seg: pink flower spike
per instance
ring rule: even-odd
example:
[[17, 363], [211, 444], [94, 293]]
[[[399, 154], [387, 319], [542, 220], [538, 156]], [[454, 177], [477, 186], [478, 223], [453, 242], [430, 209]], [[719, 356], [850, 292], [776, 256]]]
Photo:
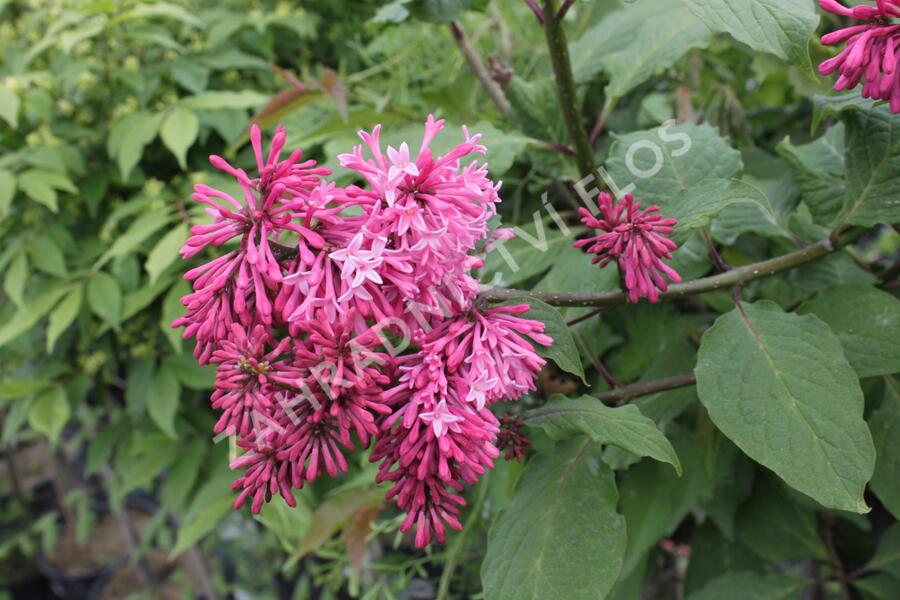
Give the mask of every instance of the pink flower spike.
[[464, 419], [452, 414], [447, 407], [446, 400], [442, 399], [438, 404], [434, 411], [422, 413], [418, 417], [427, 423], [431, 423], [435, 436], [439, 438], [447, 431], [451, 430], [457, 432], [459, 431], [459, 426], [454, 424]]

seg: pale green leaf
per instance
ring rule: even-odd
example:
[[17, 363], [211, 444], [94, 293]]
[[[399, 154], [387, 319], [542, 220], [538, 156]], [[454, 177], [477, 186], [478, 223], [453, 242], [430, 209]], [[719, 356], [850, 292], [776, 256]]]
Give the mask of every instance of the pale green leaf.
[[160, 129], [160, 137], [163, 143], [175, 156], [182, 170], [187, 169], [186, 160], [187, 151], [196, 140], [199, 130], [199, 119], [193, 111], [185, 108], [176, 106], [165, 118]]
[[626, 542], [625, 520], [617, 512], [618, 495], [612, 471], [597, 457], [591, 442], [582, 437], [560, 444], [552, 455], [537, 455], [527, 463], [511, 502], [493, 524], [488, 534], [487, 549], [481, 572], [485, 597], [494, 600], [519, 600], [523, 598], [539, 598], [543, 600], [593, 600], [604, 597], [614, 585], [621, 569]]
[[181, 387], [176, 376], [168, 365], [163, 364], [158, 368], [151, 381], [147, 394], [147, 411], [152, 419], [166, 435], [172, 438], [178, 438], [175, 429], [175, 417], [178, 409]]
[[786, 2], [779, 0], [681, 0], [714, 31], [729, 33], [737, 40], [760, 52], [769, 52], [813, 75], [808, 46], [810, 38], [817, 28], [819, 19], [812, 2], [806, 0]]
[[109, 274], [101, 271], [95, 274], [88, 280], [86, 293], [88, 305], [96, 316], [113, 327], [117, 327], [120, 321], [122, 306], [122, 291], [117, 281]]
[[20, 106], [20, 100], [17, 94], [4, 86], [0, 85], [0, 117], [4, 120], [15, 130], [18, 126], [18, 114]]
[[787, 313], [769, 300], [744, 304], [719, 318], [703, 336], [696, 369], [698, 394], [716, 426], [750, 457], [774, 471], [790, 485], [828, 507], [863, 513], [869, 510], [863, 498], [864, 487], [874, 468], [875, 454], [871, 436], [862, 417], [863, 400], [857, 377], [844, 357], [840, 342], [827, 326], [813, 315], [801, 316]]
[[45, 206], [53, 212], [58, 212], [58, 207], [57, 192], [48, 182], [45, 177], [47, 171], [42, 171], [35, 169], [30, 169], [18, 175], [18, 186], [28, 197]]
[[37, 296], [26, 301], [22, 308], [16, 311], [10, 319], [0, 327], [0, 348], [31, 328], [54, 307], [59, 300], [70, 290], [72, 286], [58, 286], [45, 290]]
[[115, 122], [111, 125], [107, 148], [111, 157], [116, 158], [122, 178], [127, 180], [131, 172], [141, 159], [145, 146], [151, 142], [157, 135], [163, 115], [141, 111], [130, 114]]
[[6, 294], [17, 306], [21, 308], [24, 302], [24, 291], [29, 272], [27, 256], [24, 252], [20, 252], [12, 262], [4, 275], [3, 289]]
[[0, 217], [4, 216], [9, 212], [15, 193], [17, 185], [15, 176], [10, 171], [0, 170]]
[[647, 456], [672, 465], [680, 475], [681, 467], [673, 447], [653, 421], [641, 414], [640, 410], [634, 405], [615, 407], [606, 406], [595, 397], [587, 396], [571, 399], [556, 393], [544, 406], [528, 411], [524, 419], [526, 424], [540, 427], [553, 439], [562, 439], [580, 434], [586, 435], [597, 444], [611, 444], [639, 456]]
[[232, 473], [225, 469], [216, 476], [208, 480], [199, 490], [191, 503], [191, 507], [181, 522], [176, 539], [175, 544], [170, 553], [170, 558], [176, 557], [197, 543], [207, 534], [230, 512], [233, 501], [233, 493], [230, 488]]
[[62, 385], [57, 385], [37, 396], [30, 408], [28, 415], [28, 422], [32, 428], [48, 437], [55, 444], [61, 432], [70, 415], [70, 408], [65, 389]]
[[51, 353], [57, 340], [74, 321], [78, 314], [81, 308], [83, 299], [83, 289], [80, 285], [69, 293], [50, 314], [48, 322], [47, 333], [47, 352]]
[[830, 287], [811, 300], [803, 304], [797, 312], [801, 314], [812, 313], [826, 323], [841, 341], [845, 356], [860, 378], [900, 372], [900, 300], [888, 293], [868, 285], [849, 284]]
[[265, 104], [270, 100], [269, 96], [248, 90], [240, 91], [233, 91], [211, 90], [181, 99], [179, 104], [186, 109], [195, 110], [244, 109], [256, 108]]
[[144, 265], [149, 277], [151, 285], [155, 283], [159, 277], [168, 267], [173, 262], [177, 259], [179, 250], [188, 237], [188, 229], [185, 224], [180, 223], [164, 235], [157, 243], [148, 255]]
[[29, 253], [33, 266], [43, 272], [59, 277], [65, 277], [68, 272], [64, 255], [56, 242], [49, 236], [44, 235], [37, 238], [29, 247]]

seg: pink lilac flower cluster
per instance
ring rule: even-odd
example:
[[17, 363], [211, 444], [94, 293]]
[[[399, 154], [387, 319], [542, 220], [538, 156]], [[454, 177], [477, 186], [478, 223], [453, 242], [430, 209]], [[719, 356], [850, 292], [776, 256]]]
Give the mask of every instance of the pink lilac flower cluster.
[[668, 236], [672, 233], [677, 220], [671, 218], [663, 219], [656, 205], [641, 210], [640, 205], [631, 194], [626, 194], [620, 201], [615, 201], [610, 193], [602, 192], [599, 197], [599, 219], [586, 208], [579, 209], [585, 225], [602, 233], [576, 241], [574, 246], [596, 255], [592, 262], [602, 267], [615, 260], [623, 277], [629, 300], [635, 304], [642, 296], [653, 302], [659, 302], [659, 292], [667, 290], [669, 282], [681, 282], [678, 272], [662, 261], [672, 259], [672, 251], [678, 246]]
[[488, 178], [487, 165], [472, 158], [487, 151], [465, 128], [463, 142], [441, 156], [430, 149], [444, 122], [428, 116], [419, 150], [414, 155], [407, 143], [382, 149], [379, 126], [360, 134], [364, 144], [339, 157], [341, 165], [358, 173], [365, 185], [338, 186], [324, 179], [329, 173], [295, 151], [284, 157], [286, 134], [279, 126], [265, 154], [259, 128], [253, 125], [250, 138], [258, 172], [252, 175], [213, 155], [211, 165], [236, 179], [235, 193], [197, 184], [193, 198], [206, 206], [212, 222], [194, 226], [180, 253], [186, 260], [210, 249], [222, 248], [219, 256], [185, 273], [194, 290], [182, 299], [187, 312], [173, 324], [196, 341], [195, 356], [200, 363], [218, 365], [212, 406], [220, 412], [214, 433], [235, 436], [243, 452], [230, 466], [243, 472], [234, 483], [236, 509], [248, 501], [254, 513], [277, 494], [293, 507], [295, 491], [323, 474], [335, 476], [348, 470], [347, 453], [374, 444], [371, 461], [381, 461], [377, 480], [392, 482], [388, 494], [407, 515], [402, 531], [416, 527], [416, 545], [444, 541], [447, 527], [458, 529], [463, 486], [474, 483], [496, 459], [499, 422], [488, 407], [496, 401], [516, 399], [535, 388], [535, 374], [545, 364], [532, 344], [551, 345], [541, 322], [524, 318], [528, 305], [489, 307], [478, 298], [478, 284], [470, 273], [484, 264], [475, 248], [507, 233], [490, 234], [488, 220], [496, 214], [499, 186]]
[[834, 14], [855, 19], [863, 22], [824, 35], [821, 40], [824, 45], [834, 45], [846, 42], [846, 46], [838, 55], [821, 63], [818, 68], [822, 75], [829, 75], [837, 70], [840, 74], [834, 86], [837, 91], [853, 89], [863, 80], [862, 97], [887, 101], [893, 113], [900, 113], [900, 70], [896, 67], [900, 56], [900, 24], [892, 21], [900, 16], [900, 0], [875, 0], [876, 6], [862, 4], [848, 8], [836, 0], [819, 0], [821, 8]]

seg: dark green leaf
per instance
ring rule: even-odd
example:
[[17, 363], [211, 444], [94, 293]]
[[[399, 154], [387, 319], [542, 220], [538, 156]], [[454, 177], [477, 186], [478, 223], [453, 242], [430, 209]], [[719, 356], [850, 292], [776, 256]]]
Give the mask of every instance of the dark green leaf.
[[542, 356], [553, 360], [562, 370], [577, 376], [585, 381], [584, 372], [579, 352], [571, 332], [557, 309], [539, 300], [525, 297], [510, 299], [502, 304], [507, 305], [529, 304], [530, 308], [522, 317], [543, 322], [545, 326], [544, 333], [553, 339], [553, 344], [549, 347], [534, 343], [535, 350]]

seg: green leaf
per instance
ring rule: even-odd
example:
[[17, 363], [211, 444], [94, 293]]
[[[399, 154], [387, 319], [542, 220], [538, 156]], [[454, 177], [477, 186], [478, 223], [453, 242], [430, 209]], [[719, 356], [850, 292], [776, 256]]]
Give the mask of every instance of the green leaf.
[[884, 571], [890, 573], [896, 577], [900, 578], [900, 523], [895, 522], [887, 528], [880, 540], [876, 553], [866, 567], [868, 569]]
[[693, 229], [707, 227], [718, 214], [731, 205], [741, 203], [748, 203], [760, 207], [775, 222], [775, 216], [768, 198], [754, 186], [736, 179], [708, 179], [682, 192], [669, 203], [665, 215], [679, 220], [672, 237], [680, 242], [685, 241]]
[[814, 109], [811, 129], [813, 133], [817, 131], [819, 126], [824, 119], [834, 116], [841, 116], [841, 113], [858, 110], [867, 111], [871, 109], [876, 105], [874, 101], [869, 99], [863, 98], [857, 89], [854, 89], [827, 96], [821, 95], [814, 96], [813, 101]]
[[[805, 510], [792, 501], [786, 490], [766, 477], [757, 477], [751, 498], [742, 506], [736, 517], [737, 538], [765, 561], [780, 563], [803, 557], [810, 557], [820, 560], [827, 560], [827, 552], [817, 527], [816, 515], [811, 511]], [[766, 527], [760, 527], [760, 523], [766, 523]]]
[[708, 125], [679, 124], [616, 136], [606, 166], [613, 181], [618, 188], [626, 192], [630, 184], [634, 185], [634, 194], [639, 201], [645, 204], [660, 204], [663, 215], [667, 214], [669, 203], [684, 191], [688, 194], [696, 186], [709, 179], [730, 179], [740, 173], [743, 165], [740, 152], [730, 147], [725, 139], [719, 135], [718, 130]]
[[74, 321], [81, 309], [83, 297], [83, 288], [79, 286], [69, 293], [50, 314], [47, 329], [47, 352], [51, 353], [57, 340]]
[[56, 305], [60, 298], [71, 290], [71, 286], [58, 286], [46, 290], [34, 298], [27, 301], [0, 329], [0, 348], [31, 328]]
[[65, 277], [68, 273], [64, 256], [61, 249], [53, 239], [46, 235], [38, 238], [29, 246], [29, 252], [32, 264], [38, 269], [49, 274], [60, 277]]
[[259, 514], [254, 516], [255, 520], [262, 524], [278, 538], [285, 552], [292, 552], [305, 538], [313, 523], [313, 514], [308, 505], [294, 493], [297, 506], [292, 508], [282, 501], [278, 500], [265, 504]]
[[520, 129], [528, 135], [534, 138], [562, 143], [567, 140], [567, 132], [560, 108], [555, 81], [551, 78], [534, 81], [527, 81], [518, 76], [514, 76], [506, 87], [505, 92], [512, 109], [512, 117]]
[[156, 210], [150, 212], [146, 212], [133, 221], [127, 230], [122, 235], [118, 236], [108, 251], [97, 261], [96, 268], [103, 265], [111, 259], [121, 256], [133, 251], [148, 238], [171, 222], [171, 214], [164, 210]]
[[744, 304], [719, 318], [702, 338], [696, 370], [698, 395], [716, 426], [750, 457], [774, 471], [790, 485], [828, 507], [862, 513], [869, 511], [863, 498], [864, 487], [873, 472], [875, 455], [871, 436], [862, 417], [863, 398], [856, 375], [844, 357], [840, 342], [827, 326], [813, 315], [801, 316], [787, 313], [769, 300]]
[[270, 100], [269, 96], [248, 90], [238, 91], [211, 90], [179, 100], [180, 106], [186, 109], [195, 110], [244, 109], [256, 108], [265, 104]]
[[513, 228], [515, 235], [513, 239], [496, 243], [492, 251], [486, 254], [484, 266], [480, 275], [481, 280], [486, 283], [499, 286], [511, 286], [546, 271], [557, 262], [559, 257], [572, 243], [572, 239], [537, 218], [533, 224]]
[[70, 409], [65, 389], [62, 385], [57, 385], [39, 395], [31, 405], [28, 415], [28, 422], [33, 429], [45, 435], [55, 444], [62, 430], [70, 415]]
[[712, 31], [729, 33], [737, 40], [760, 52], [769, 52], [807, 72], [810, 76], [814, 77], [808, 48], [809, 40], [819, 24], [819, 18], [811, 2], [784, 2], [780, 0], [682, 0]]
[[155, 283], [159, 277], [178, 256], [179, 250], [188, 237], [188, 229], [185, 224], [179, 223], [160, 239], [148, 255], [144, 265], [149, 277], [151, 285]]
[[338, 492], [324, 500], [313, 512], [311, 523], [306, 533], [294, 550], [284, 567], [289, 568], [304, 556], [318, 549], [325, 543], [342, 527], [347, 523], [354, 513], [363, 508], [381, 506], [384, 497], [383, 492], [376, 488], [367, 488], [361, 489], [357, 487]]
[[607, 107], [650, 78], [673, 66], [684, 54], [693, 48], [706, 48], [712, 36], [707, 26], [676, 0], [654, 0], [650, 2], [637, 2], [626, 4], [624, 8], [606, 18], [571, 45], [570, 50], [576, 83], [586, 83], [600, 70], [609, 75], [609, 83], [605, 89]]
[[900, 115], [893, 115], [886, 106], [866, 111], [855, 111], [846, 114], [845, 121], [847, 130], [846, 179], [849, 202], [838, 221], [852, 225], [871, 226], [881, 223], [892, 224], [900, 222]]
[[734, 469], [737, 449], [713, 428], [696, 432], [684, 430], [673, 423], [666, 428], [683, 468], [683, 473], [680, 477], [668, 466], [656, 461], [641, 461], [623, 474], [619, 487], [622, 513], [626, 520], [628, 540], [623, 569], [623, 576], [630, 574], [649, 550], [664, 536], [671, 535], [687, 515], [701, 503], [712, 499], [718, 486], [731, 483], [730, 475]]
[[49, 385], [47, 381], [34, 379], [7, 379], [0, 382], [0, 399], [5, 400], [20, 398], [31, 395], [45, 388]]
[[893, 378], [885, 377], [886, 387], [885, 396], [879, 408], [870, 415], [868, 422], [872, 433], [877, 455], [875, 469], [871, 483], [871, 489], [882, 503], [896, 518], [900, 518], [900, 388]]
[[752, 572], [727, 572], [709, 582], [699, 591], [688, 596], [688, 600], [720, 600], [724, 599], [733, 600], [788, 600], [797, 597], [798, 592], [809, 585], [809, 581], [777, 573], [772, 573], [763, 575]]
[[142, 358], [133, 360], [128, 364], [125, 397], [127, 414], [134, 421], [141, 421], [145, 413], [149, 387], [153, 379], [155, 371], [155, 361], [151, 358]]
[[200, 440], [194, 440], [187, 449], [183, 451], [170, 470], [160, 491], [160, 498], [164, 507], [169, 511], [175, 514], [179, 514], [184, 510], [186, 501], [197, 480], [202, 460], [206, 450], [205, 443]]
[[803, 201], [810, 210], [815, 223], [826, 226], [831, 224], [847, 200], [844, 178], [845, 169], [844, 156], [844, 125], [840, 123], [830, 128], [825, 135], [807, 144], [796, 146], [791, 143], [790, 138], [786, 138], [776, 146], [777, 153], [787, 159], [795, 179], [801, 190]]
[[18, 175], [18, 186], [28, 197], [45, 206], [54, 213], [58, 211], [57, 191], [45, 180], [46, 171], [42, 171], [35, 169], [31, 169]]
[[20, 101], [17, 94], [4, 86], [0, 85], [0, 117], [4, 120], [15, 130], [18, 126], [18, 114], [20, 106]]
[[689, 562], [684, 584], [687, 597], [707, 583], [725, 572], [762, 571], [765, 563], [743, 545], [739, 539], [730, 539], [720, 533], [712, 520], [707, 520], [695, 530], [691, 538], [691, 558]]
[[511, 501], [490, 528], [481, 575], [486, 599], [499, 600], [528, 598], [578, 600], [603, 598], [615, 584], [621, 568], [626, 542], [625, 520], [616, 511], [618, 497], [613, 472], [599, 460], [589, 440], [578, 438], [562, 444], [550, 455], [535, 456], [527, 464]]
[[579, 352], [572, 334], [563, 318], [557, 309], [539, 300], [525, 297], [511, 299], [503, 303], [503, 305], [511, 305], [528, 304], [530, 308], [523, 318], [540, 321], [545, 324], [544, 333], [554, 339], [550, 348], [534, 343], [533, 345], [537, 353], [543, 357], [553, 360], [561, 369], [578, 377], [586, 382]]
[[20, 308], [24, 305], [24, 290], [28, 275], [28, 263], [27, 256], [24, 252], [20, 252], [12, 262], [4, 277], [3, 288], [8, 297]]
[[181, 389], [180, 383], [171, 368], [164, 363], [158, 368], [151, 381], [147, 394], [147, 410], [151, 418], [169, 438], [178, 438], [175, 428], [175, 418], [178, 408]]
[[811, 300], [803, 304], [798, 310], [799, 314], [814, 314], [828, 325], [837, 336], [842, 344], [845, 356], [860, 378], [900, 372], [900, 300], [888, 293], [868, 285], [849, 284], [830, 287]]
[[194, 545], [215, 528], [218, 523], [230, 512], [233, 501], [233, 494], [230, 488], [232, 474], [226, 469], [219, 475], [208, 481], [197, 493], [179, 528], [174, 547], [170, 553], [170, 559], [173, 559]]
[[15, 193], [17, 185], [15, 176], [11, 172], [4, 170], [0, 170], [0, 217], [5, 216], [9, 212]]
[[199, 119], [193, 111], [185, 108], [176, 106], [165, 118], [160, 129], [160, 136], [163, 143], [175, 156], [182, 170], [186, 170], [186, 152], [196, 140], [199, 130]]
[[131, 172], [141, 159], [145, 146], [151, 142], [157, 135], [163, 115], [141, 111], [126, 116], [112, 124], [107, 145], [108, 152], [112, 158], [116, 158], [123, 179], [127, 180]]
[[524, 420], [526, 424], [540, 427], [553, 439], [562, 439], [579, 434], [587, 435], [593, 442], [600, 444], [611, 444], [639, 456], [646, 456], [671, 464], [680, 476], [681, 467], [676, 454], [670, 443], [652, 420], [644, 416], [636, 406], [628, 405], [617, 407], [606, 406], [595, 397], [588, 396], [572, 399], [556, 393], [544, 406], [528, 411]]
[[457, 20], [465, 9], [472, 8], [478, 5], [481, 0], [416, 0], [416, 2], [410, 3], [407, 8], [412, 12], [415, 17], [421, 20], [438, 23], [444, 23]]
[[122, 292], [117, 281], [110, 275], [102, 271], [96, 273], [88, 280], [86, 293], [88, 305], [94, 314], [112, 327], [118, 327], [122, 308]]

